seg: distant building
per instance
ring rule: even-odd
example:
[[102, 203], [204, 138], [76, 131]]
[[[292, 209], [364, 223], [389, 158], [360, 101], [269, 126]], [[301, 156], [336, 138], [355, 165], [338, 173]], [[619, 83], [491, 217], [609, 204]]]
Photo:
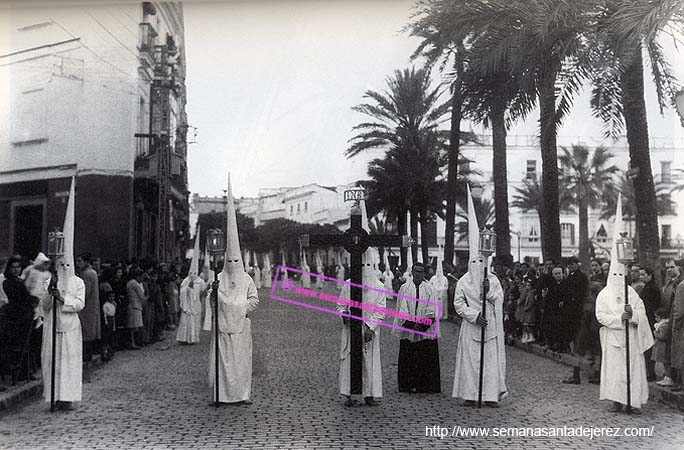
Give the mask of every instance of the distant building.
[[[261, 225], [269, 220], [283, 218], [303, 223], [331, 224], [345, 230], [349, 224], [349, 204], [345, 204], [343, 198], [343, 192], [349, 186], [341, 186], [331, 187], [313, 183], [298, 187], [284, 187], [272, 189], [261, 189], [257, 197], [243, 197], [235, 200], [237, 211], [253, 219], [255, 226]], [[191, 212], [195, 214], [223, 211], [225, 203], [224, 197], [202, 197], [195, 193], [192, 197]]]
[[[537, 136], [513, 136], [507, 138], [508, 187], [509, 203], [513, 201], [517, 187], [521, 187], [524, 181], [536, 179], [541, 183], [541, 156]], [[684, 159], [680, 156], [684, 148], [684, 141], [672, 139], [652, 138], [650, 145], [651, 161], [655, 184], [668, 188], [684, 183]], [[514, 260], [518, 260], [518, 246], [520, 250], [520, 259], [535, 263], [542, 260], [539, 217], [535, 211], [524, 212], [512, 207], [510, 217], [511, 233], [511, 250]], [[658, 217], [662, 257], [682, 257], [684, 253], [684, 192], [680, 191], [670, 195], [676, 208]], [[608, 258], [613, 235], [614, 218], [601, 219], [601, 211], [589, 209], [589, 236], [597, 257]], [[491, 181], [491, 135], [480, 135], [481, 146], [470, 144], [463, 147], [463, 152], [483, 173], [481, 180], [485, 189], [484, 198], [493, 198], [493, 185]], [[559, 137], [559, 153], [561, 145], [584, 144], [592, 151], [601, 143], [613, 153], [614, 158], [608, 162], [615, 165], [622, 171], [628, 168], [629, 156], [626, 139], [622, 138], [616, 142], [599, 138], [582, 137], [568, 138]], [[561, 212], [560, 219], [563, 257], [579, 255], [579, 220], [578, 213]], [[626, 222], [632, 231], [629, 235], [634, 236], [634, 220]], [[593, 143], [588, 144], [585, 139]]]
[[107, 259], [153, 256], [166, 260], [184, 254], [183, 244], [188, 230], [188, 203], [186, 158], [185, 65], [183, 10], [181, 2], [144, 2], [122, 4], [115, 7], [83, 5], [71, 7], [57, 6], [53, 8], [17, 7], [8, 12], [10, 52], [0, 55], [0, 154], [0, 258], [17, 253], [33, 258], [38, 251], [46, 251], [47, 232], [62, 225], [71, 176], [76, 178], [76, 252], [87, 251]]

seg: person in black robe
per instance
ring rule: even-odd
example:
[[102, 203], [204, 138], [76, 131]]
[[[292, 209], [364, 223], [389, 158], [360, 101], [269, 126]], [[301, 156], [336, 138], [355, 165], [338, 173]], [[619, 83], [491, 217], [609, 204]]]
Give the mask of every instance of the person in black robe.
[[[398, 383], [400, 392], [421, 393], [441, 393], [440, 369], [438, 341], [439, 333], [433, 338], [418, 333], [434, 334], [438, 316], [437, 299], [431, 284], [424, 280], [425, 272], [425, 266], [421, 263], [415, 263], [412, 268], [413, 278], [405, 282], [399, 290], [399, 295], [412, 298], [418, 298], [432, 303], [419, 302], [402, 297], [398, 297], [397, 304], [398, 313], [395, 317], [395, 324], [403, 329], [394, 329], [394, 334], [400, 337], [400, 346], [398, 364]], [[431, 324], [423, 323], [422, 318], [431, 319]]]

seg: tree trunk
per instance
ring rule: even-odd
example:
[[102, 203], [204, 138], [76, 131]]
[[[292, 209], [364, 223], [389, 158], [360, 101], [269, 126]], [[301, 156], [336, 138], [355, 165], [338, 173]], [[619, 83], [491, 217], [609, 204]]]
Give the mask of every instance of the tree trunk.
[[463, 77], [464, 71], [462, 54], [459, 49], [454, 66], [455, 71], [457, 75], [452, 87], [451, 107], [450, 138], [448, 157], [445, 230], [444, 261], [453, 264], [454, 254], [455, 219], [456, 215], [458, 164], [458, 159], [460, 151], [460, 126], [462, 118], [462, 105], [463, 103], [462, 92]]
[[428, 216], [426, 212], [421, 212], [420, 216], [421, 232], [421, 242], [422, 260], [424, 264], [429, 264], [429, 255], [428, 232], [427, 228], [428, 226]]
[[417, 257], [418, 253], [418, 215], [416, 210], [412, 210], [410, 216], [410, 236], [414, 239], [414, 243], [411, 247], [412, 257], [414, 263], [418, 261]]
[[512, 267], [513, 259], [511, 251], [508, 194], [506, 140], [505, 107], [501, 104], [497, 104], [491, 113], [492, 133], [493, 161], [492, 165], [494, 188], [495, 216], [496, 250], [497, 261], [507, 267]]
[[579, 259], [582, 267], [587, 274], [591, 266], [590, 247], [588, 225], [588, 206], [582, 198], [579, 198], [578, 204], [579, 216]]
[[555, 82], [555, 75], [542, 74], [540, 81], [539, 103], [540, 107], [540, 138], [542, 161], [542, 186], [543, 196], [542, 200], [544, 213], [540, 218], [542, 241], [542, 252], [544, 260], [551, 258], [556, 262], [561, 260], [561, 247], [558, 175], [557, 140], [555, 98], [554, 86]]
[[637, 252], [637, 258], [640, 263], [653, 269], [658, 273], [660, 266], [660, 258], [659, 251], [660, 247], [657, 214], [657, 203], [650, 159], [648, 127], [644, 94], [643, 61], [640, 45], [634, 52], [634, 59], [622, 76], [622, 100], [630, 157], [630, 167], [638, 170], [638, 174], [633, 178], [636, 212], [636, 233], [639, 237]]
[[[397, 219], [398, 230], [400, 235], [404, 236], [408, 235], [407, 231], [406, 210], [402, 209], [399, 213]], [[401, 246], [400, 251], [400, 265], [405, 268], [407, 264], [407, 248]]]

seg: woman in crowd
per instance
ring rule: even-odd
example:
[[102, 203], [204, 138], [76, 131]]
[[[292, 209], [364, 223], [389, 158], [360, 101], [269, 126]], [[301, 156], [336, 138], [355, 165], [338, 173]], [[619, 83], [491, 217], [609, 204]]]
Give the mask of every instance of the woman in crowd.
[[14, 256], [8, 262], [4, 274], [3, 289], [9, 302], [4, 309], [4, 322], [3, 337], [8, 369], [12, 376], [12, 383], [16, 384], [19, 379], [35, 379], [29, 372], [29, 346], [33, 320], [34, 310], [38, 304], [39, 299], [30, 295], [23, 281], [20, 277], [22, 272], [22, 266], [20, 257]]

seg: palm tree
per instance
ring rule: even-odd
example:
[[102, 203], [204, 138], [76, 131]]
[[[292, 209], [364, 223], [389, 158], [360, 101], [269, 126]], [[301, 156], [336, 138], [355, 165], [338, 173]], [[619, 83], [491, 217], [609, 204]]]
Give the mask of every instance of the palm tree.
[[[622, 206], [623, 216], [630, 224], [630, 234], [631, 232], [631, 223], [635, 220], [636, 214], [636, 198], [633, 183], [624, 174], [617, 178], [617, 183], [613, 183], [607, 186], [602, 195], [602, 206], [600, 219], [605, 220], [613, 217], [615, 213], [618, 193], [622, 195]], [[671, 195], [673, 191], [669, 184], [664, 183], [660, 183], [655, 185], [656, 197], [656, 208], [658, 216], [671, 215], [676, 215], [675, 210], [675, 204], [672, 200]], [[638, 247], [639, 239], [638, 227], [634, 229], [635, 246]]]
[[[445, 144], [444, 133], [438, 128], [449, 107], [448, 103], [439, 103], [441, 88], [431, 88], [430, 70], [412, 68], [394, 72], [394, 76], [387, 78], [388, 90], [381, 92], [367, 90], [363, 97], [372, 101], [355, 106], [354, 110], [372, 118], [373, 121], [360, 123], [352, 129], [358, 133], [350, 140], [351, 145], [345, 153], [349, 158], [369, 149], [382, 148], [386, 150], [385, 158], [373, 160], [369, 165], [369, 174], [376, 182], [377, 191], [374, 196], [388, 200], [389, 215], [398, 217], [401, 232], [406, 233], [402, 221], [407, 209], [412, 210], [412, 217], [417, 218], [420, 213], [425, 216], [429, 207], [435, 203], [435, 194], [444, 190], [436, 184], [441, 168], [440, 150]], [[389, 200], [381, 190], [387, 190], [395, 197]], [[402, 264], [406, 262], [405, 250], [402, 248]], [[410, 227], [415, 234], [417, 228], [417, 222]]]
[[[416, 13], [412, 16], [413, 21], [404, 29], [412, 35], [423, 39], [411, 58], [424, 57], [429, 67], [439, 64], [440, 72], [450, 65], [453, 75], [453, 80], [450, 86], [450, 125], [448, 155], [446, 202], [446, 236], [454, 236], [457, 199], [459, 190], [458, 181], [459, 177], [460, 149], [461, 144], [469, 141], [477, 142], [476, 138], [470, 133], [462, 132], [460, 128], [463, 117], [464, 85], [464, 79], [466, 68], [464, 37], [456, 34], [448, 22], [449, 17], [448, 13], [454, 6], [452, 1], [446, 0], [419, 0], [416, 5]], [[454, 248], [453, 239], [446, 239], [444, 249], [444, 260], [453, 264]]]
[[491, 127], [492, 133], [492, 176], [494, 188], [494, 204], [496, 213], [495, 232], [498, 238], [496, 242], [496, 256], [507, 267], [512, 267], [513, 259], [510, 246], [510, 230], [508, 192], [506, 136], [509, 127], [515, 120], [526, 117], [534, 103], [534, 95], [526, 92], [518, 85], [516, 77], [502, 71], [492, 74], [480, 74], [471, 68], [466, 74], [465, 78], [466, 92], [464, 102], [464, 110], [468, 117], [486, 127]]
[[[544, 209], [543, 192], [542, 187], [539, 183], [536, 178], [523, 180], [523, 187], [516, 187], [511, 206], [519, 209], [523, 212], [536, 211], [541, 225], [541, 219], [544, 215]], [[567, 189], [562, 185], [560, 189], [561, 195], [559, 198], [559, 206], [561, 211], [568, 212], [573, 212], [571, 200], [567, 193]], [[540, 239], [543, 248], [546, 237], [543, 228], [540, 231]], [[564, 182], [561, 178], [560, 182]]]
[[560, 240], [559, 200], [557, 156], [557, 130], [563, 118], [571, 108], [573, 98], [580, 88], [580, 81], [587, 77], [588, 55], [586, 44], [578, 32], [586, 19], [583, 11], [595, 6], [595, 0], [577, 0], [573, 2], [556, 2], [545, 0], [511, 1], [503, 0], [489, 0], [485, 2], [475, 2], [468, 0], [425, 0], [424, 3], [439, 9], [441, 16], [432, 26], [443, 29], [435, 35], [447, 35], [451, 42], [465, 42], [468, 68], [473, 67], [476, 72], [493, 76], [500, 72], [504, 72], [517, 78], [523, 92], [535, 92], [538, 98], [540, 113], [540, 140], [542, 156], [542, 182], [545, 194], [543, 198], [545, 213], [541, 218], [542, 231], [546, 236], [543, 246], [544, 257], [561, 258]]
[[612, 184], [613, 178], [619, 169], [614, 165], [608, 165], [613, 156], [605, 147], [598, 147], [591, 154], [587, 147], [580, 145], [574, 145], [569, 149], [561, 146], [562, 153], [559, 159], [563, 172], [562, 177], [566, 187], [565, 191], [569, 194], [572, 201], [577, 207], [579, 212], [579, 258], [583, 267], [588, 268], [591, 262], [590, 249], [591, 245], [589, 237], [588, 222], [588, 208], [597, 208], [600, 204], [602, 195], [606, 188]]
[[676, 28], [681, 34], [684, 16], [682, 0], [611, 0], [597, 17], [589, 36], [594, 39], [594, 46], [597, 50], [592, 78], [593, 84], [592, 106], [595, 114], [607, 124], [606, 134], [617, 135], [626, 129], [630, 155], [630, 167], [635, 175], [632, 180], [635, 196], [636, 234], [640, 235], [638, 251], [639, 260], [652, 267], [660, 267], [657, 213], [657, 198], [650, 160], [648, 128], [644, 95], [644, 71], [643, 50], [647, 50], [661, 113], [673, 100], [677, 87], [669, 65], [657, 40], [660, 35], [669, 31], [668, 27]]

